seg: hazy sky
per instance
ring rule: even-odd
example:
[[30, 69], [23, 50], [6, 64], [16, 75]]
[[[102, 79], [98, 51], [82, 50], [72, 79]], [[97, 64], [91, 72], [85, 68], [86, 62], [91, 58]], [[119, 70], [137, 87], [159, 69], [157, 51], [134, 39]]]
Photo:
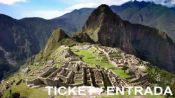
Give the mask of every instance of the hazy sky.
[[[83, 8], [84, 7], [96, 7], [100, 5], [101, 4], [116, 5], [120, 5], [126, 2], [130, 1], [132, 0], [0, 0], [0, 13], [8, 15], [18, 19], [25, 17], [40, 17], [44, 18], [49, 19], [60, 16], [75, 9]], [[175, 4], [175, 0], [136, 0], [139, 1], [153, 1], [156, 3], [162, 4], [164, 5], [171, 6]]]

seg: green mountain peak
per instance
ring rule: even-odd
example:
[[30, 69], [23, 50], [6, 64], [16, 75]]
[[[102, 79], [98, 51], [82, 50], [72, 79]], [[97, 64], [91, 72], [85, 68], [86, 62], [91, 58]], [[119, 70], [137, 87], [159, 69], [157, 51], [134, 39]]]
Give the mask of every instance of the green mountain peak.
[[63, 39], [68, 37], [68, 36], [62, 29], [58, 28], [54, 30], [49, 38], [45, 47], [44, 52], [47, 52], [51, 50], [56, 46], [57, 46], [57, 45], [59, 42], [60, 41]]

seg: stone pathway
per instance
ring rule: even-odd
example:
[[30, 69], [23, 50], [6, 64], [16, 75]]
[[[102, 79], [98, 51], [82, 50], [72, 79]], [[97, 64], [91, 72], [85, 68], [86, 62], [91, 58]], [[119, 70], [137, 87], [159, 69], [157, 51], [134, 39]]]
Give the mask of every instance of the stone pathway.
[[113, 67], [118, 67], [118, 66], [115, 62], [111, 60], [109, 54], [104, 50], [100, 48], [98, 48], [102, 53], [103, 51], [103, 55], [104, 53], [110, 63], [113, 65], [115, 66]]

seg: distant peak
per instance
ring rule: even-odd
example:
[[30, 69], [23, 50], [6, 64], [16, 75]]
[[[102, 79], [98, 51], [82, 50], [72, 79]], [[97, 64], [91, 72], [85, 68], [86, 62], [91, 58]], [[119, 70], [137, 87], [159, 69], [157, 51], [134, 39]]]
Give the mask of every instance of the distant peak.
[[102, 12], [112, 12], [112, 11], [108, 5], [104, 4], [100, 5], [96, 10]]
[[[97, 16], [97, 17], [102, 15], [105, 16], [103, 15], [107, 16], [111, 16], [109, 17], [113, 16], [111, 17], [115, 16], [117, 14], [114, 13], [108, 5], [104, 4], [101, 5], [92, 12], [91, 16]], [[115, 15], [114, 15], [114, 14], [115, 14]]]
[[108, 22], [113, 23], [115, 21], [117, 23], [119, 23], [121, 19], [119, 16], [114, 13], [108, 5], [103, 4], [101, 5], [93, 11], [86, 22], [86, 23], [83, 28], [83, 29], [86, 28], [92, 28], [90, 27], [95, 28], [95, 27], [97, 28], [101, 25], [99, 24], [104, 24], [104, 22]]
[[110, 8], [108, 5], [104, 4], [100, 5], [97, 9], [99, 9], [103, 11], [107, 9], [111, 9]]

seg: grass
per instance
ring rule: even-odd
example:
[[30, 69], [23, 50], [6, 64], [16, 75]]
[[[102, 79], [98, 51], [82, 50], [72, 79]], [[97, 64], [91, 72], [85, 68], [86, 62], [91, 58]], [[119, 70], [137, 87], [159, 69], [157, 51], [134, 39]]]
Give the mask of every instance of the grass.
[[[72, 49], [75, 54], [81, 57], [82, 57], [82, 61], [87, 62], [85, 63], [92, 65], [90, 66], [95, 67], [95, 65], [99, 65], [104, 68], [113, 68], [114, 66], [108, 61], [106, 56], [103, 54], [99, 54], [97, 49], [95, 48], [91, 48], [87, 50], [82, 50], [74, 51], [74, 49]], [[127, 74], [123, 71], [125, 70], [119, 69], [112, 69], [115, 74], [120, 77], [124, 79], [128, 78], [131, 76]]]
[[75, 54], [83, 58], [81, 58], [82, 60], [83, 61], [92, 66], [93, 67], [97, 67], [94, 65], [99, 65], [104, 68], [110, 68], [114, 66], [108, 62], [107, 58], [103, 55], [102, 55], [95, 53], [95, 50], [91, 49], [87, 49], [89, 50], [81, 50], [74, 52]]
[[130, 77], [131, 76], [127, 74], [123, 71], [125, 70], [122, 70], [121, 68], [119, 69], [114, 69], [112, 70], [115, 74], [121, 78], [125, 79]]
[[[20, 93], [21, 98], [22, 97], [33, 98], [37, 98], [38, 94], [40, 97], [41, 98], [47, 98], [48, 96], [47, 92], [43, 91], [40, 89], [35, 88], [35, 90], [33, 87], [33, 89], [26, 86], [26, 84], [22, 83], [22, 84], [15, 86], [14, 85], [11, 89], [12, 93]], [[6, 90], [4, 95], [3, 98], [7, 98], [5, 97], [9, 98], [11, 96], [10, 93], [10, 89]]]
[[[82, 61], [83, 61], [92, 66], [93, 67], [97, 67], [94, 65], [99, 65], [104, 68], [111, 68], [114, 73], [118, 76], [124, 79], [131, 77], [123, 71], [125, 70], [119, 69], [112, 69], [114, 66], [109, 62], [104, 54], [100, 54], [98, 50], [94, 47], [86, 50], [80, 50], [74, 51], [74, 48], [71, 48], [74, 53], [80, 57], [81, 57]], [[11, 87], [12, 93], [17, 92], [18, 92], [21, 94], [22, 98], [23, 96], [29, 98], [38, 98], [38, 95], [41, 98], [48, 98], [47, 90], [42, 90], [45, 88], [30, 88], [25, 85], [27, 84], [22, 83], [22, 84], [15, 86], [17, 85], [13, 85], [12, 89]], [[54, 60], [58, 61], [63, 60], [59, 57], [61, 57], [61, 51], [65, 49], [63, 48], [59, 48], [61, 49], [55, 49], [53, 53], [51, 55]], [[130, 95], [131, 96], [127, 95], [124, 96], [120, 95], [115, 95], [117, 96], [99, 96], [96, 98], [134, 98], [134, 96]], [[22, 78], [25, 79], [26, 74], [18, 76], [19, 75], [17, 75], [12, 78], [12, 76], [9, 81], [16, 80], [18, 80]], [[9, 98], [10, 96], [10, 90], [6, 90], [4, 95], [3, 98]], [[30, 66], [32, 70], [32, 72], [39, 69], [42, 66]], [[148, 95], [144, 98], [165, 98], [162, 96], [154, 96]], [[69, 98], [69, 96], [56, 96], [56, 98]], [[113, 53], [112, 57], [120, 57], [120, 55], [116, 54], [115, 56]], [[154, 71], [150, 71], [153, 72], [154, 74]], [[58, 66], [60, 65], [55, 65]], [[31, 78], [33, 78], [32, 76]]]
[[[42, 98], [48, 98], [49, 97], [48, 94], [47, 90], [43, 90], [46, 88], [30, 88], [25, 85], [27, 84], [21, 84], [17, 86], [13, 86], [11, 89], [13, 94], [14, 93], [20, 93], [21, 98], [22, 97], [31, 98], [39, 98], [37, 97]], [[7, 90], [6, 90], [4, 95], [3, 98], [11, 98], [10, 95], [11, 97], [10, 93], [10, 89], [9, 89]], [[58, 95], [60, 96], [56, 96], [56, 98], [70, 98], [67, 96], [62, 96]]]

